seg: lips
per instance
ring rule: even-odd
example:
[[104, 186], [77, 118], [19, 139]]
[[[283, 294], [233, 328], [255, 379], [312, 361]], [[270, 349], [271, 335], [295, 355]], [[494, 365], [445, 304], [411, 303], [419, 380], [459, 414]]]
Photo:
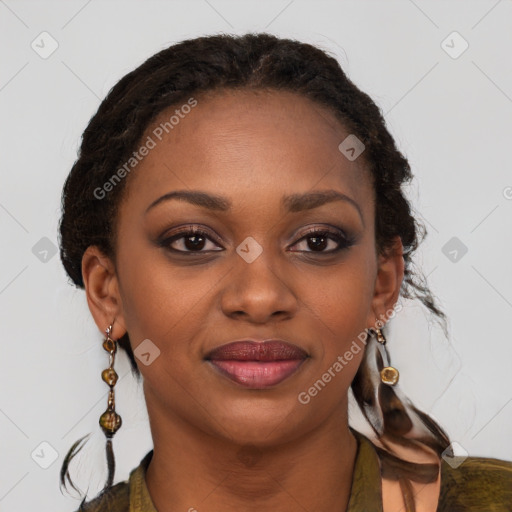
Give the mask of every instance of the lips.
[[307, 358], [308, 354], [302, 349], [289, 343], [279, 340], [267, 340], [263, 342], [243, 341], [238, 341], [223, 345], [213, 350], [207, 357], [207, 359], [218, 360], [261, 361], [295, 360]]
[[308, 357], [307, 352], [297, 346], [281, 340], [273, 340], [257, 341], [242, 340], [223, 345], [210, 352], [206, 358], [213, 367], [223, 375], [235, 382], [249, 388], [259, 389], [276, 385], [292, 375]]

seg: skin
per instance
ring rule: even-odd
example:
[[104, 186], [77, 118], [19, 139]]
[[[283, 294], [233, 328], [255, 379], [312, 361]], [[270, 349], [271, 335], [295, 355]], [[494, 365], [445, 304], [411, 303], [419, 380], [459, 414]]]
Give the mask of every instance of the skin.
[[[348, 429], [347, 392], [362, 358], [362, 350], [305, 406], [298, 401], [298, 394], [309, 389], [351, 345], [354, 340], [397, 302], [404, 271], [400, 239], [388, 256], [378, 256], [375, 245], [374, 194], [363, 155], [351, 163], [337, 148], [349, 133], [330, 111], [300, 95], [279, 91], [226, 91], [197, 96], [198, 104], [131, 172], [117, 221], [116, 261], [112, 261], [91, 245], [83, 256], [82, 269], [89, 308], [101, 333], [114, 320], [112, 337], [117, 339], [128, 331], [133, 350], [146, 338], [157, 346], [161, 354], [148, 366], [136, 360], [144, 379], [144, 388], [155, 452], [147, 471], [146, 482], [154, 504], [160, 512], [195, 509], [201, 512], [275, 510], [346, 510], [358, 443]], [[295, 374], [272, 388], [255, 390], [242, 387], [216, 372], [204, 358], [213, 347], [249, 336], [285, 339], [303, 348], [310, 355]], [[151, 202], [174, 190], [199, 190], [224, 197], [233, 204], [230, 211], [215, 211], [180, 200], [164, 201], [144, 214]], [[284, 195], [333, 190], [354, 199], [360, 210], [347, 201], [333, 201], [301, 212], [286, 212], [280, 202]], [[203, 254], [176, 254], [169, 249], [191, 250], [186, 238], [177, 239], [166, 248], [157, 243], [175, 233], [178, 226], [196, 224], [212, 234], [199, 249]], [[354, 244], [332, 255], [321, 254], [339, 246], [334, 239], [318, 249], [310, 238], [303, 238], [307, 228], [325, 229], [332, 225], [353, 235]], [[235, 250], [250, 235], [264, 249], [258, 258], [249, 264]], [[162, 113], [145, 134], [170, 117], [178, 105]]]

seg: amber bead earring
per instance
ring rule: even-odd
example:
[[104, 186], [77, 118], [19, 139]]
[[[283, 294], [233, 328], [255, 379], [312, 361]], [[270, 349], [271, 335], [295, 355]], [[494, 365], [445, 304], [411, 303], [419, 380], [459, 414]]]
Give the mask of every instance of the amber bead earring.
[[399, 378], [399, 374], [398, 370], [390, 365], [389, 362], [387, 352], [385, 346], [387, 341], [383, 333], [380, 328], [375, 328], [376, 339], [379, 345], [379, 349], [382, 357], [384, 366], [380, 372], [381, 381], [385, 384], [390, 386], [394, 386], [398, 382]]
[[104, 382], [110, 387], [108, 395], [108, 405], [106, 410], [99, 419], [99, 423], [107, 439], [106, 445], [107, 461], [109, 469], [109, 475], [106, 487], [111, 486], [113, 481], [115, 466], [112, 447], [112, 438], [121, 426], [122, 422], [121, 417], [115, 412], [115, 398], [114, 387], [118, 380], [118, 375], [114, 369], [115, 356], [117, 349], [117, 345], [116, 341], [110, 337], [112, 330], [112, 324], [106, 330], [106, 337], [103, 343], [103, 347], [109, 354], [109, 367], [102, 371], [101, 375]]

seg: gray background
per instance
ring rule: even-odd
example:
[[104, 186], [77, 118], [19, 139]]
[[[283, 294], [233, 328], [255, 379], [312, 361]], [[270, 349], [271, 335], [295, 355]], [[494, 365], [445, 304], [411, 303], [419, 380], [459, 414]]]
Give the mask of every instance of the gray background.
[[[66, 512], [78, 508], [78, 501], [58, 491], [58, 475], [62, 459], [73, 442], [88, 432], [94, 433], [70, 469], [78, 486], [94, 495], [106, 479], [104, 439], [97, 420], [106, 407], [107, 388], [99, 375], [108, 361], [82, 292], [68, 283], [56, 251], [61, 186], [75, 158], [81, 133], [102, 99], [115, 82], [160, 49], [185, 38], [222, 32], [265, 31], [313, 43], [334, 54], [353, 81], [374, 98], [385, 114], [389, 129], [417, 175], [407, 192], [429, 232], [416, 258], [450, 319], [451, 336], [447, 340], [439, 327], [430, 325], [421, 305], [411, 301], [392, 321], [388, 345], [393, 363], [401, 372], [401, 387], [414, 403], [439, 421], [456, 443], [456, 453], [512, 459], [511, 319], [512, 307], [512, 175], [510, 163], [512, 98], [511, 45], [512, 1], [271, 1], [77, 1], [57, 2], [0, 0], [0, 74], [1, 150], [0, 222], [2, 238], [0, 285], [0, 321], [2, 337], [0, 416], [0, 511], [19, 512], [33, 509]], [[116, 403], [124, 425], [113, 440], [117, 461], [116, 482], [125, 479], [152, 446], [142, 391], [132, 379], [124, 353], [115, 362], [122, 378], [116, 387]], [[51, 49], [52, 39], [59, 45], [53, 54], [40, 56]], [[352, 421], [357, 428], [361, 420], [354, 414]]]

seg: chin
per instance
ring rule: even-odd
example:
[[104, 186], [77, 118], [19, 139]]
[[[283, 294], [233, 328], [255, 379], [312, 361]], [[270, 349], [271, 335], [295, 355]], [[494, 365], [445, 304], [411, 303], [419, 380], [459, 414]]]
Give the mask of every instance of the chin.
[[[256, 444], [260, 446], [270, 446], [280, 442], [288, 441], [293, 437], [298, 437], [300, 433], [293, 434], [301, 422], [297, 416], [297, 412], [296, 397], [294, 393], [287, 402], [282, 400], [270, 403], [268, 399], [262, 400], [254, 399], [250, 401], [245, 400], [241, 403], [233, 404], [229, 407], [225, 405], [213, 408], [216, 412], [215, 421], [212, 427], [231, 441], [241, 444]], [[296, 408], [296, 414], [293, 413]]]

